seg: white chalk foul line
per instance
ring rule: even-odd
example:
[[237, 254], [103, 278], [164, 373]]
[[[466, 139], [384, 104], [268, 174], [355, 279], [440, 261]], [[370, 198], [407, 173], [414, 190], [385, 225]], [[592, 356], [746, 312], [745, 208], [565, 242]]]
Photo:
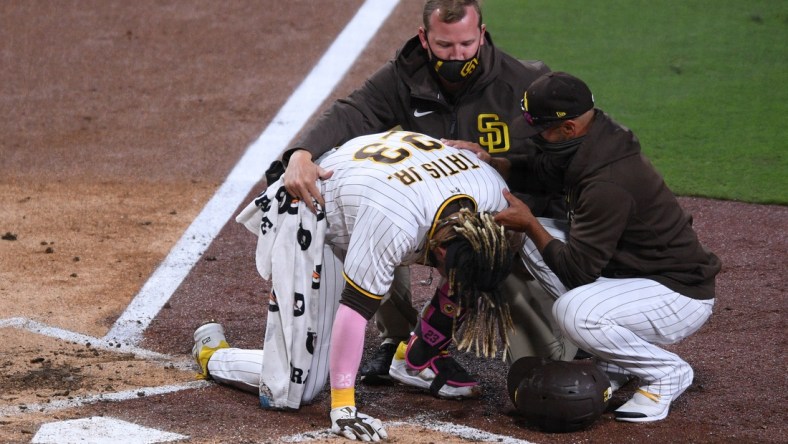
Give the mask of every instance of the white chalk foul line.
[[203, 209], [113, 326], [105, 338], [133, 345], [139, 343], [142, 334], [179, 286], [219, 232], [262, 176], [264, 171], [272, 161], [279, 157], [292, 139], [332, 91], [400, 0], [367, 0], [325, 53], [317, 64], [277, 114], [258, 139], [250, 146], [222, 185]]

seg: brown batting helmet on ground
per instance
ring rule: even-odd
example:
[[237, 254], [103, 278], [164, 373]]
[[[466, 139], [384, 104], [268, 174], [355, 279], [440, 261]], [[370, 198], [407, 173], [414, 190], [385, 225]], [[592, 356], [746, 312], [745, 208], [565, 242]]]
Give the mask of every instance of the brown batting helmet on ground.
[[609, 378], [590, 361], [578, 362], [556, 361], [538, 357], [524, 357], [519, 359], [511, 366], [507, 376], [507, 387], [511, 400], [517, 409], [529, 423], [537, 426], [544, 432], [569, 432], [581, 430], [589, 426], [601, 416], [605, 409], [612, 393]]

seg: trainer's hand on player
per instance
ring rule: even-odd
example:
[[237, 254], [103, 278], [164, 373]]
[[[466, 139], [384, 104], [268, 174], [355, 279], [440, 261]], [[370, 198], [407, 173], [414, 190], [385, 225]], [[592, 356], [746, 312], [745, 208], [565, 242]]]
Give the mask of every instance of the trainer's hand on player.
[[490, 164], [492, 158], [490, 154], [478, 144], [473, 142], [460, 140], [442, 139], [441, 138], [441, 142], [445, 145], [460, 149], [468, 150], [473, 152], [479, 159], [486, 163]]
[[333, 172], [322, 168], [313, 162], [311, 153], [305, 150], [297, 150], [291, 156], [284, 174], [283, 182], [286, 189], [290, 194], [297, 197], [306, 204], [309, 209], [314, 213], [316, 212], [315, 201], [324, 207], [325, 202], [317, 186], [317, 179], [323, 180], [330, 178]]
[[505, 188], [502, 193], [509, 204], [508, 208], [501, 211], [494, 216], [494, 220], [506, 228], [520, 232], [528, 232], [529, 226], [533, 224], [536, 220], [529, 208], [523, 201], [516, 197]]
[[364, 414], [357, 411], [356, 407], [350, 406], [336, 408], [331, 410], [330, 415], [332, 424], [331, 431], [336, 434], [341, 435], [351, 440], [359, 440], [367, 442], [373, 441], [377, 442], [388, 437], [387, 433], [384, 428], [381, 421]]
[[554, 238], [545, 229], [534, 215], [526, 204], [505, 189], [502, 193], [509, 204], [509, 207], [496, 214], [494, 220], [508, 229], [525, 233], [533, 242], [539, 252], [542, 253], [546, 247]]

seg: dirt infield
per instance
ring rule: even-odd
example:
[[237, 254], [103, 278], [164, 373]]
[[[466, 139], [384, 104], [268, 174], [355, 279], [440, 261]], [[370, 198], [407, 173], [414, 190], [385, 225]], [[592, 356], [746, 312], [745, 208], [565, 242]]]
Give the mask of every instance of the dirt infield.
[[[219, 186], [250, 143], [254, 141], [361, 4], [363, 0], [231, 2], [117, 2], [113, 1], [0, 1], [0, 158], [0, 442], [30, 442], [43, 423], [100, 415], [187, 436], [190, 443], [265, 443], [289, 438], [339, 443], [342, 439], [319, 433], [327, 428], [328, 393], [297, 413], [263, 411], [254, 396], [208, 383], [195, 383], [190, 354], [193, 328], [211, 317], [224, 323], [232, 346], [260, 347], [264, 328], [266, 283], [256, 273], [253, 260], [254, 238], [238, 224], [228, 223], [147, 330], [138, 348], [102, 339]], [[782, 278], [788, 267], [788, 208], [681, 197], [704, 243], [724, 260], [714, 315], [698, 334], [670, 348], [686, 358], [695, 369], [696, 381], [675, 403], [667, 420], [643, 425], [616, 423], [609, 412], [589, 430], [565, 435], [545, 435], [523, 423], [512, 410], [505, 389], [505, 364], [462, 354], [457, 358], [481, 378], [486, 393], [480, 400], [457, 402], [440, 400], [400, 386], [357, 387], [360, 409], [389, 423], [390, 442], [413, 443], [526, 440], [539, 443], [612, 442], [696, 442], [700, 443], [783, 442], [788, 433], [785, 297]], [[342, 96], [391, 56], [417, 26], [422, 1], [404, 0], [331, 97]], [[435, 288], [414, 283], [416, 302], [424, 302]], [[636, 387], [627, 386], [613, 397], [611, 409], [623, 403]], [[373, 324], [367, 329], [367, 352], [377, 345]], [[416, 268], [414, 282], [424, 278], [427, 270]]]

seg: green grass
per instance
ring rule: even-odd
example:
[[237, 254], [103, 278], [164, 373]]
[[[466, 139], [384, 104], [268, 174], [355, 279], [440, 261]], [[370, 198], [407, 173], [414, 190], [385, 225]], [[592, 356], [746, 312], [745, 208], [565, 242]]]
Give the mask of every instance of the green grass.
[[553, 70], [567, 71], [585, 80], [594, 92], [597, 106], [634, 131], [644, 150], [676, 194], [771, 204], [788, 204], [788, 17], [788, 1], [780, 0], [590, 0], [487, 0], [483, 5], [484, 20], [497, 46], [520, 58], [544, 60]]

